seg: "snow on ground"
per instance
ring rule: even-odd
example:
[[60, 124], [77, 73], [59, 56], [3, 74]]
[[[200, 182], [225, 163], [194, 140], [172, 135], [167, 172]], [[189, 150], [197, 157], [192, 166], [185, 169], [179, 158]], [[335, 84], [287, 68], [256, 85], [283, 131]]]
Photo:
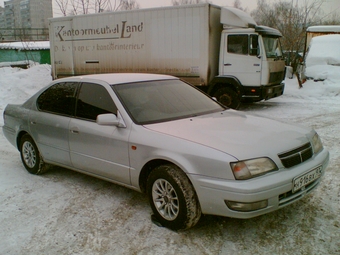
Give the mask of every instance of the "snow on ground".
[[[18, 151], [0, 133], [0, 254], [90, 254], [262, 254], [309, 254], [340, 254], [340, 131], [340, 80], [328, 79], [323, 82], [307, 81], [302, 89], [298, 89], [297, 79], [287, 79], [284, 95], [271, 100], [242, 106], [241, 110], [253, 114], [258, 114], [283, 121], [315, 127], [331, 155], [330, 162], [320, 186], [312, 193], [298, 202], [272, 213], [251, 219], [243, 220], [212, 216], [205, 216], [196, 227], [184, 232], [175, 232], [154, 225], [150, 220], [151, 210], [145, 196], [132, 190], [68, 170], [59, 168], [54, 168], [43, 176], [36, 176], [28, 174], [21, 163]], [[39, 65], [26, 70], [5, 67], [0, 69], [0, 115], [8, 103], [21, 103], [51, 80], [49, 65]], [[0, 127], [4, 120], [0, 117]]]

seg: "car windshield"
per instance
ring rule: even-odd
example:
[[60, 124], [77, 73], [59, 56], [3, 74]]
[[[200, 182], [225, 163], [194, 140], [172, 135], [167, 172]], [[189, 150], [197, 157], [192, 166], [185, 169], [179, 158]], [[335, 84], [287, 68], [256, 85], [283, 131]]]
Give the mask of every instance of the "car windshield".
[[270, 37], [264, 36], [263, 39], [263, 41], [266, 53], [267, 58], [273, 58], [282, 57], [282, 52], [279, 40], [279, 38], [275, 37]]
[[161, 80], [157, 81], [153, 81], [134, 83], [130, 84], [112, 85], [113, 89], [120, 99], [128, 112], [134, 121], [139, 124], [144, 124], [155, 123], [178, 119], [194, 116], [225, 110], [225, 108], [194, 87], [180, 80]]

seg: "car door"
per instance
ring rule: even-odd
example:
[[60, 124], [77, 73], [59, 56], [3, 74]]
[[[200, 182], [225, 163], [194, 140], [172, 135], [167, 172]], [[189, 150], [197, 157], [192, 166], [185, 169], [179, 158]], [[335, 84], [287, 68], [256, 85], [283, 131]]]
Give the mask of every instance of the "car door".
[[110, 95], [107, 90], [103, 85], [92, 83], [82, 83], [79, 92], [76, 109], [76, 117], [70, 120], [70, 137], [69, 141], [71, 161], [74, 167], [80, 170], [102, 177], [117, 181], [126, 184], [130, 184], [129, 162], [128, 151], [128, 142], [129, 130], [126, 128], [119, 128], [115, 126], [101, 126], [95, 122], [97, 115], [105, 113], [112, 113], [117, 114], [117, 109]]
[[38, 111], [31, 111], [29, 118], [30, 122], [30, 132], [38, 147], [45, 161], [59, 164], [67, 166], [71, 165], [69, 153], [69, 123], [75, 112], [75, 96], [78, 83], [74, 82], [62, 82], [53, 85], [50, 87], [39, 96], [37, 100], [37, 105]]
[[225, 41], [223, 61], [223, 75], [229, 75], [237, 77], [244, 86], [253, 86], [251, 85], [259, 86], [261, 83], [261, 58], [258, 57], [258, 35], [240, 34], [233, 34], [231, 35], [225, 34]]

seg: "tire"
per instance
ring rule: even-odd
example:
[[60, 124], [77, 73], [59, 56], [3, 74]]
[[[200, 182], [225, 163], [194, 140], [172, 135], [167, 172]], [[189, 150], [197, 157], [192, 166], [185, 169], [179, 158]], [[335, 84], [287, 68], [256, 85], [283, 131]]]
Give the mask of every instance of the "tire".
[[201, 211], [197, 196], [192, 185], [184, 172], [176, 166], [171, 164], [160, 166], [154, 169], [150, 174], [147, 181], [147, 192], [151, 207], [153, 211], [155, 220], [158, 223], [163, 226], [173, 230], [184, 230], [194, 226], [199, 220], [201, 216]]
[[214, 96], [219, 102], [228, 107], [234, 109], [238, 109], [241, 103], [238, 96], [236, 92], [230, 88], [226, 87], [223, 87], [219, 89], [214, 93]]
[[21, 138], [20, 145], [20, 153], [22, 162], [28, 172], [32, 174], [42, 174], [46, 172], [47, 171], [47, 167], [45, 163], [43, 161], [39, 151], [36, 145], [31, 137], [27, 134], [26, 134]]

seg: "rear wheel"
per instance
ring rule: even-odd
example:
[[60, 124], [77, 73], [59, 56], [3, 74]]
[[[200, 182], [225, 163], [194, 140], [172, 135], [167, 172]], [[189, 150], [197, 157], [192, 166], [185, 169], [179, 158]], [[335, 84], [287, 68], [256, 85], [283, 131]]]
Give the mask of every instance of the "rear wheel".
[[151, 207], [154, 213], [154, 216], [159, 224], [173, 230], [183, 230], [194, 226], [199, 220], [201, 215], [201, 211], [196, 194], [192, 185], [183, 171], [174, 165], [161, 165], [153, 170], [150, 175], [147, 182], [147, 191]]
[[20, 145], [20, 149], [21, 159], [27, 171], [32, 174], [41, 174], [47, 171], [47, 167], [45, 163], [44, 163], [36, 145], [31, 137], [27, 134], [26, 134], [21, 138]]
[[218, 101], [229, 108], [238, 109], [240, 105], [240, 101], [237, 94], [233, 89], [226, 87], [222, 87], [215, 92], [214, 96], [217, 100]]

